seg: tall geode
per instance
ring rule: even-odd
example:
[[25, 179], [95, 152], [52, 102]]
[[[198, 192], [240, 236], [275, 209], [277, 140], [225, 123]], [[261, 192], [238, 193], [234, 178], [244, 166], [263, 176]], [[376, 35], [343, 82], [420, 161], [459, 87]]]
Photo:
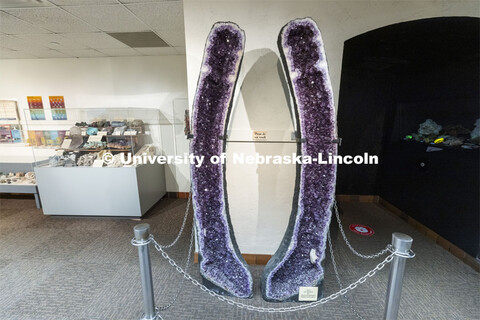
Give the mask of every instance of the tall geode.
[[[319, 287], [319, 299], [321, 296], [324, 273], [321, 263], [325, 257], [326, 236], [330, 221], [335, 188], [336, 166], [332, 164], [320, 164], [315, 162], [311, 164], [297, 165], [297, 175], [292, 210], [287, 230], [277, 251], [267, 264], [262, 277], [262, 294], [264, 299], [270, 301], [298, 301], [299, 287]], [[283, 27], [279, 35], [278, 44], [294, 103], [298, 131], [305, 142], [297, 146], [297, 153], [316, 158], [320, 152], [325, 160], [329, 154], [337, 155], [337, 146], [332, 142], [336, 138], [335, 129], [335, 115], [333, 97], [321, 34], [315, 22], [311, 18], [292, 20]]]
[[190, 152], [196, 156], [205, 156], [202, 166], [191, 165], [191, 174], [196, 234], [199, 253], [199, 262], [203, 283], [211, 289], [219, 293], [245, 298], [252, 297], [253, 281], [247, 265], [239, 251], [234, 235], [229, 215], [225, 176], [225, 166], [221, 164], [212, 164], [211, 160], [213, 156], [219, 156], [225, 151], [226, 143], [220, 136], [225, 136], [236, 83], [243, 55], [245, 39], [244, 31], [235, 24], [228, 22], [219, 22], [214, 24], [207, 39], [193, 107], [193, 138]]

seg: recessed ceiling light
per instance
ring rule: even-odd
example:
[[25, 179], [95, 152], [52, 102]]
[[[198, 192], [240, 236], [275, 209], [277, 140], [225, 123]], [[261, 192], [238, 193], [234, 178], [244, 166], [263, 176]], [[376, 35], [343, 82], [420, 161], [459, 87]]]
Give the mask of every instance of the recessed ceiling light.
[[137, 32], [115, 33], [106, 33], [109, 35], [127, 45], [132, 48], [153, 47], [170, 47], [166, 42], [153, 32], [149, 31], [150, 32]]

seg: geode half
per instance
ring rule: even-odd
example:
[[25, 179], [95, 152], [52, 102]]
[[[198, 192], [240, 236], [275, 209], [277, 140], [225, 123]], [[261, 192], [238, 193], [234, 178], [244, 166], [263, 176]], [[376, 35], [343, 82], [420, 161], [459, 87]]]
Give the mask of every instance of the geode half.
[[199, 253], [199, 262], [203, 283], [211, 289], [219, 293], [245, 298], [251, 297], [253, 289], [253, 279], [247, 265], [238, 248], [233, 231], [229, 215], [225, 176], [225, 165], [211, 163], [225, 151], [227, 141], [220, 136], [225, 136], [236, 83], [243, 55], [245, 38], [243, 30], [233, 23], [227, 22], [219, 22], [214, 24], [207, 40], [193, 107], [193, 138], [190, 151], [193, 155], [206, 157], [202, 165], [198, 167], [194, 163], [191, 167], [191, 175], [196, 234]]
[[[287, 229], [279, 248], [266, 265], [262, 278], [262, 295], [266, 301], [298, 301], [299, 287], [318, 287], [320, 299], [324, 273], [321, 263], [325, 255], [326, 236], [330, 221], [335, 189], [336, 164], [320, 164], [315, 161], [311, 164], [297, 164], [297, 177], [291, 215]], [[332, 142], [336, 137], [333, 96], [321, 34], [315, 22], [310, 17], [291, 21], [283, 27], [279, 35], [278, 44], [294, 103], [298, 132], [304, 142], [297, 145], [297, 153], [317, 159], [320, 153], [325, 160], [329, 154], [336, 155], [338, 146]]]

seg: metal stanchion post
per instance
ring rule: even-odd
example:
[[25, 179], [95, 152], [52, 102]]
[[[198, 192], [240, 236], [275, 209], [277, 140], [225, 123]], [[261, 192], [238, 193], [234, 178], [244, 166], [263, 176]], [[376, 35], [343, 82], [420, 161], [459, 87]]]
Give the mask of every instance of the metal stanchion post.
[[148, 244], [151, 242], [150, 235], [150, 228], [149, 224], [139, 224], [134, 227], [134, 239], [132, 240], [132, 244], [138, 247], [139, 260], [140, 264], [140, 269], [143, 293], [144, 307], [144, 314], [141, 320], [155, 320], [162, 319], [155, 307], [152, 276], [150, 254], [149, 248]]
[[391, 265], [386, 301], [384, 320], [397, 320], [398, 316], [402, 286], [402, 283], [404, 275], [406, 259], [413, 258], [414, 254], [410, 250], [413, 240], [410, 236], [400, 233], [392, 233], [392, 246], [396, 253]]

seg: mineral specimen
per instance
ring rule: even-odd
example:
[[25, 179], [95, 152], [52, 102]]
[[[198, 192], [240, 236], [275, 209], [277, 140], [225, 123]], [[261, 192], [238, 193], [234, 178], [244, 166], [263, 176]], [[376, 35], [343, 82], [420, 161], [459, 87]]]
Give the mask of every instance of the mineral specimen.
[[418, 133], [422, 135], [423, 136], [438, 135], [440, 131], [442, 128], [442, 126], [438, 124], [434, 121], [431, 119], [427, 119], [425, 122], [420, 124], [419, 127]]
[[471, 140], [478, 140], [480, 137], [480, 118], [478, 119], [477, 119], [474, 125], [475, 125], [474, 129], [471, 131], [470, 136]]
[[71, 128], [70, 129], [70, 133], [72, 141], [71, 142], [69, 146], [69, 148], [79, 148], [83, 143], [83, 138], [81, 134], [82, 132], [81, 128], [77, 127], [79, 126], [75, 126]]
[[469, 130], [461, 125], [457, 124], [458, 125], [448, 125], [443, 128], [442, 133], [444, 135], [446, 135], [456, 137], [469, 137], [470, 135], [470, 130]]
[[[297, 177], [291, 215], [287, 230], [277, 251], [267, 264], [262, 277], [262, 294], [264, 299], [270, 301], [298, 301], [299, 286], [318, 287], [320, 299], [324, 273], [321, 263], [325, 255], [326, 236], [330, 221], [335, 188], [336, 168], [335, 164], [320, 164], [315, 162], [311, 164], [297, 165]], [[291, 92], [294, 98], [295, 110], [299, 131], [305, 142], [297, 147], [297, 153], [317, 158], [319, 153], [337, 155], [337, 146], [332, 142], [336, 138], [333, 96], [321, 34], [315, 22], [310, 17], [291, 21], [283, 27], [279, 35], [278, 44]]]
[[221, 140], [220, 136], [225, 135], [236, 82], [243, 54], [245, 37], [243, 31], [236, 24], [228, 22], [219, 22], [214, 24], [207, 39], [204, 55], [193, 106], [193, 139], [191, 145], [191, 153], [196, 156], [205, 156], [205, 162], [197, 168], [195, 164], [191, 166], [192, 186], [196, 234], [198, 243], [200, 272], [204, 283], [207, 287], [220, 293], [245, 298], [252, 297], [253, 281], [247, 265], [240, 253], [233, 232], [229, 214], [225, 177], [225, 166], [221, 164], [212, 164], [211, 160], [213, 156], [218, 156], [225, 151], [225, 140]]

